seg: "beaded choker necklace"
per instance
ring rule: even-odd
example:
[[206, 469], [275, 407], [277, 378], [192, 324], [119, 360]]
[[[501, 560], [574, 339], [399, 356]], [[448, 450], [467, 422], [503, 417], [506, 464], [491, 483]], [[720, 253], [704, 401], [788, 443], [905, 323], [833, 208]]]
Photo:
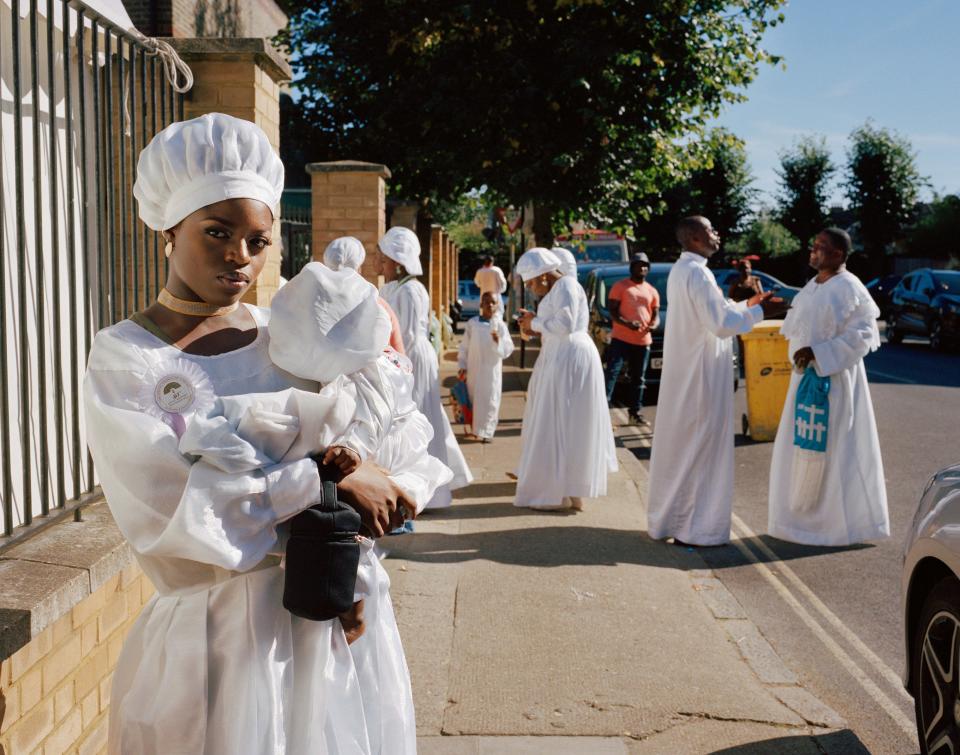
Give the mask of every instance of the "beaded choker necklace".
[[184, 300], [172, 295], [166, 288], [162, 288], [157, 297], [157, 303], [166, 308], [177, 313], [196, 317], [223, 316], [234, 312], [239, 306], [239, 301], [223, 307], [214, 304]]

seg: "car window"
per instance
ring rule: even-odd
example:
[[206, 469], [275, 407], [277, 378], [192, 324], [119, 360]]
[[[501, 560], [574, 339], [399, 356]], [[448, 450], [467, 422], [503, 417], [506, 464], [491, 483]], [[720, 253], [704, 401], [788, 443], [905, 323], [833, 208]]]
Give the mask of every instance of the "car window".
[[941, 292], [956, 295], [960, 294], [960, 272], [939, 272], [934, 275], [936, 282], [936, 288]]
[[905, 291], [913, 291], [913, 288], [918, 276], [914, 275], [909, 275], [902, 280], [900, 284]]
[[785, 284], [769, 275], [765, 273], [754, 271], [754, 275], [758, 277], [761, 281], [765, 290], [771, 290], [775, 288], [782, 288]]

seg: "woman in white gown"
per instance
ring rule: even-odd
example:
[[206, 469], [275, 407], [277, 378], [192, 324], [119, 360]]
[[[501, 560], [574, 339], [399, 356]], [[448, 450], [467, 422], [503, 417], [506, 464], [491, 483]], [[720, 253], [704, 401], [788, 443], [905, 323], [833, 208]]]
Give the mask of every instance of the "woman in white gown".
[[[156, 591], [128, 635], [113, 678], [108, 749], [109, 753], [369, 753], [371, 749], [356, 672], [342, 621], [356, 631], [351, 616], [320, 622], [297, 618], [282, 608], [284, 522], [322, 497], [318, 465], [311, 457], [270, 465], [252, 472], [227, 472], [181, 453], [179, 438], [192, 415], [220, 397], [279, 391], [294, 387], [317, 390], [275, 367], [270, 359], [266, 311], [239, 302], [264, 267], [283, 181], [283, 167], [264, 133], [252, 123], [217, 113], [169, 126], [141, 154], [135, 191], [142, 220], [166, 236], [169, 271], [165, 289], [149, 309], [98, 333], [91, 350], [84, 386], [84, 404], [90, 447], [110, 510]], [[339, 497], [357, 509], [368, 527], [390, 528], [397, 503], [406, 499], [399, 486], [368, 463], [339, 485]]]
[[434, 436], [429, 447], [429, 453], [445, 464], [454, 474], [452, 482], [438, 489], [426, 509], [448, 507], [452, 501], [451, 491], [469, 485], [473, 478], [457, 442], [441, 400], [438, 359], [429, 339], [430, 300], [427, 290], [416, 277], [422, 274], [420, 259], [421, 248], [416, 234], [408, 228], [396, 226], [387, 231], [378, 243], [380, 272], [386, 282], [380, 294], [394, 311], [399, 321], [406, 354], [412, 363], [414, 374], [414, 399], [420, 410], [430, 421], [434, 429]]
[[542, 345], [528, 388], [522, 428], [522, 445], [515, 505], [541, 509], [582, 508], [582, 498], [606, 495], [608, 473], [617, 470], [616, 452], [604, 386], [603, 370], [597, 349], [587, 334], [588, 310], [585, 294], [574, 276], [561, 274], [561, 260], [550, 250], [536, 247], [523, 254], [516, 264], [516, 271], [535, 295], [542, 297], [536, 313], [522, 311], [519, 323], [526, 334], [541, 334]]

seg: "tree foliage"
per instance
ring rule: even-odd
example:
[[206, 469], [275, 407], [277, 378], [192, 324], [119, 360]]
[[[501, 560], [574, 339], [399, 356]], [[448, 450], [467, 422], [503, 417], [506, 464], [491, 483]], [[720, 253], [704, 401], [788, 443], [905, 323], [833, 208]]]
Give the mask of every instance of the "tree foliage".
[[914, 255], [935, 258], [960, 257], [960, 195], [947, 195], [935, 199], [909, 232], [906, 245], [909, 252]]
[[836, 169], [832, 162], [824, 137], [807, 136], [801, 139], [790, 148], [779, 153], [780, 167], [776, 172], [779, 179], [778, 212], [780, 223], [797, 239], [805, 244], [827, 224], [828, 184]]
[[475, 2], [428, 0], [291, 0], [287, 6], [291, 24], [279, 37], [297, 67], [303, 117], [321, 133], [317, 159], [354, 158], [386, 163], [406, 195], [452, 197], [478, 186], [488, 186], [518, 207], [533, 201], [546, 217], [565, 210], [587, 216], [597, 208], [620, 225], [650, 212], [644, 199], [656, 196], [659, 185], [684, 173], [698, 153], [675, 145], [700, 133], [725, 102], [739, 101], [761, 63], [778, 60], [760, 46], [764, 31], [783, 18], [776, 13], [784, 0], [486, 0]]
[[898, 239], [911, 221], [920, 190], [925, 182], [918, 172], [912, 147], [908, 140], [895, 132], [876, 127], [869, 121], [851, 134], [847, 159], [846, 194], [859, 224], [859, 232], [866, 254], [875, 260], [883, 256], [888, 245]]
[[690, 145], [687, 149], [696, 153], [695, 168], [669, 185], [661, 192], [658, 210], [649, 219], [636, 222], [635, 233], [642, 246], [656, 254], [677, 247], [674, 232], [678, 220], [688, 215], [703, 215], [709, 218], [725, 243], [739, 233], [750, 212], [750, 206], [756, 195], [744, 145], [740, 139], [724, 129], [717, 128], [709, 132], [701, 142]]
[[775, 220], [769, 212], [762, 212], [754, 220], [743, 234], [726, 246], [726, 251], [743, 256], [750, 254], [755, 254], [765, 257], [781, 257], [793, 254], [801, 249], [801, 243], [785, 226]]

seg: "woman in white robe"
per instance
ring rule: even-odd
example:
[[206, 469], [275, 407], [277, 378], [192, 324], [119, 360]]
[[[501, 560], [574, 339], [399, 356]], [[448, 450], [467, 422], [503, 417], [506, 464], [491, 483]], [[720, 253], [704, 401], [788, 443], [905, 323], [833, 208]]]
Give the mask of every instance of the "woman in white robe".
[[[265, 466], [255, 471], [227, 472], [181, 453], [178, 438], [195, 413], [220, 397], [317, 387], [276, 368], [270, 360], [266, 312], [239, 302], [264, 267], [283, 181], [283, 168], [265, 134], [254, 124], [217, 113], [169, 126], [141, 154], [135, 191], [142, 220], [165, 235], [169, 268], [165, 289], [149, 309], [96, 334], [83, 387], [90, 448], [108, 506], [156, 591], [129, 632], [113, 676], [108, 744], [109, 753], [369, 753], [371, 749], [355, 663], [340, 619], [318, 622], [297, 618], [282, 608], [284, 522], [322, 497], [317, 463], [309, 457]], [[402, 490], [372, 466], [365, 464], [339, 486], [339, 496], [360, 512], [365, 524], [380, 522], [388, 529]]]
[[426, 287], [415, 277], [422, 274], [419, 241], [411, 229], [397, 226], [390, 229], [378, 243], [380, 271], [387, 283], [381, 290], [381, 296], [395, 312], [399, 322], [403, 343], [414, 370], [414, 398], [421, 412], [427, 417], [435, 430], [428, 452], [450, 468], [454, 475], [450, 484], [439, 487], [426, 509], [449, 507], [452, 502], [452, 491], [470, 484], [473, 477], [457, 442], [441, 400], [438, 357], [429, 339], [430, 301]]
[[486, 293], [481, 296], [481, 314], [466, 323], [458, 354], [458, 365], [461, 379], [465, 378], [472, 407], [472, 433], [474, 438], [487, 442], [494, 437], [498, 422], [502, 393], [502, 362], [512, 354], [514, 346], [509, 330], [501, 318], [495, 316], [499, 309], [498, 295]]
[[522, 449], [517, 475], [518, 479], [515, 506], [541, 509], [582, 508], [582, 499], [606, 495], [608, 473], [617, 471], [616, 449], [606, 399], [602, 365], [595, 345], [587, 334], [588, 310], [585, 293], [574, 277], [560, 274], [561, 262], [549, 249], [536, 248], [526, 251], [516, 264], [516, 271], [537, 296], [542, 296], [536, 314], [524, 311], [519, 320], [526, 334], [541, 334], [542, 344], [528, 387], [521, 434]]
[[[794, 433], [796, 393], [803, 374], [793, 373], [774, 446], [770, 475], [768, 533], [781, 539], [809, 545], [840, 546], [888, 537], [890, 530], [883, 466], [874, 413], [863, 358], [881, 345], [876, 320], [880, 312], [858, 277], [842, 269], [829, 277], [812, 279], [795, 298], [780, 331], [788, 340], [791, 357], [809, 348], [810, 363], [821, 377], [830, 377], [827, 441], [820, 476], [819, 493], [808, 493], [810, 500], [800, 500], [793, 494], [795, 459]], [[815, 239], [811, 263], [831, 251], [822, 247], [831, 240], [822, 234]]]

